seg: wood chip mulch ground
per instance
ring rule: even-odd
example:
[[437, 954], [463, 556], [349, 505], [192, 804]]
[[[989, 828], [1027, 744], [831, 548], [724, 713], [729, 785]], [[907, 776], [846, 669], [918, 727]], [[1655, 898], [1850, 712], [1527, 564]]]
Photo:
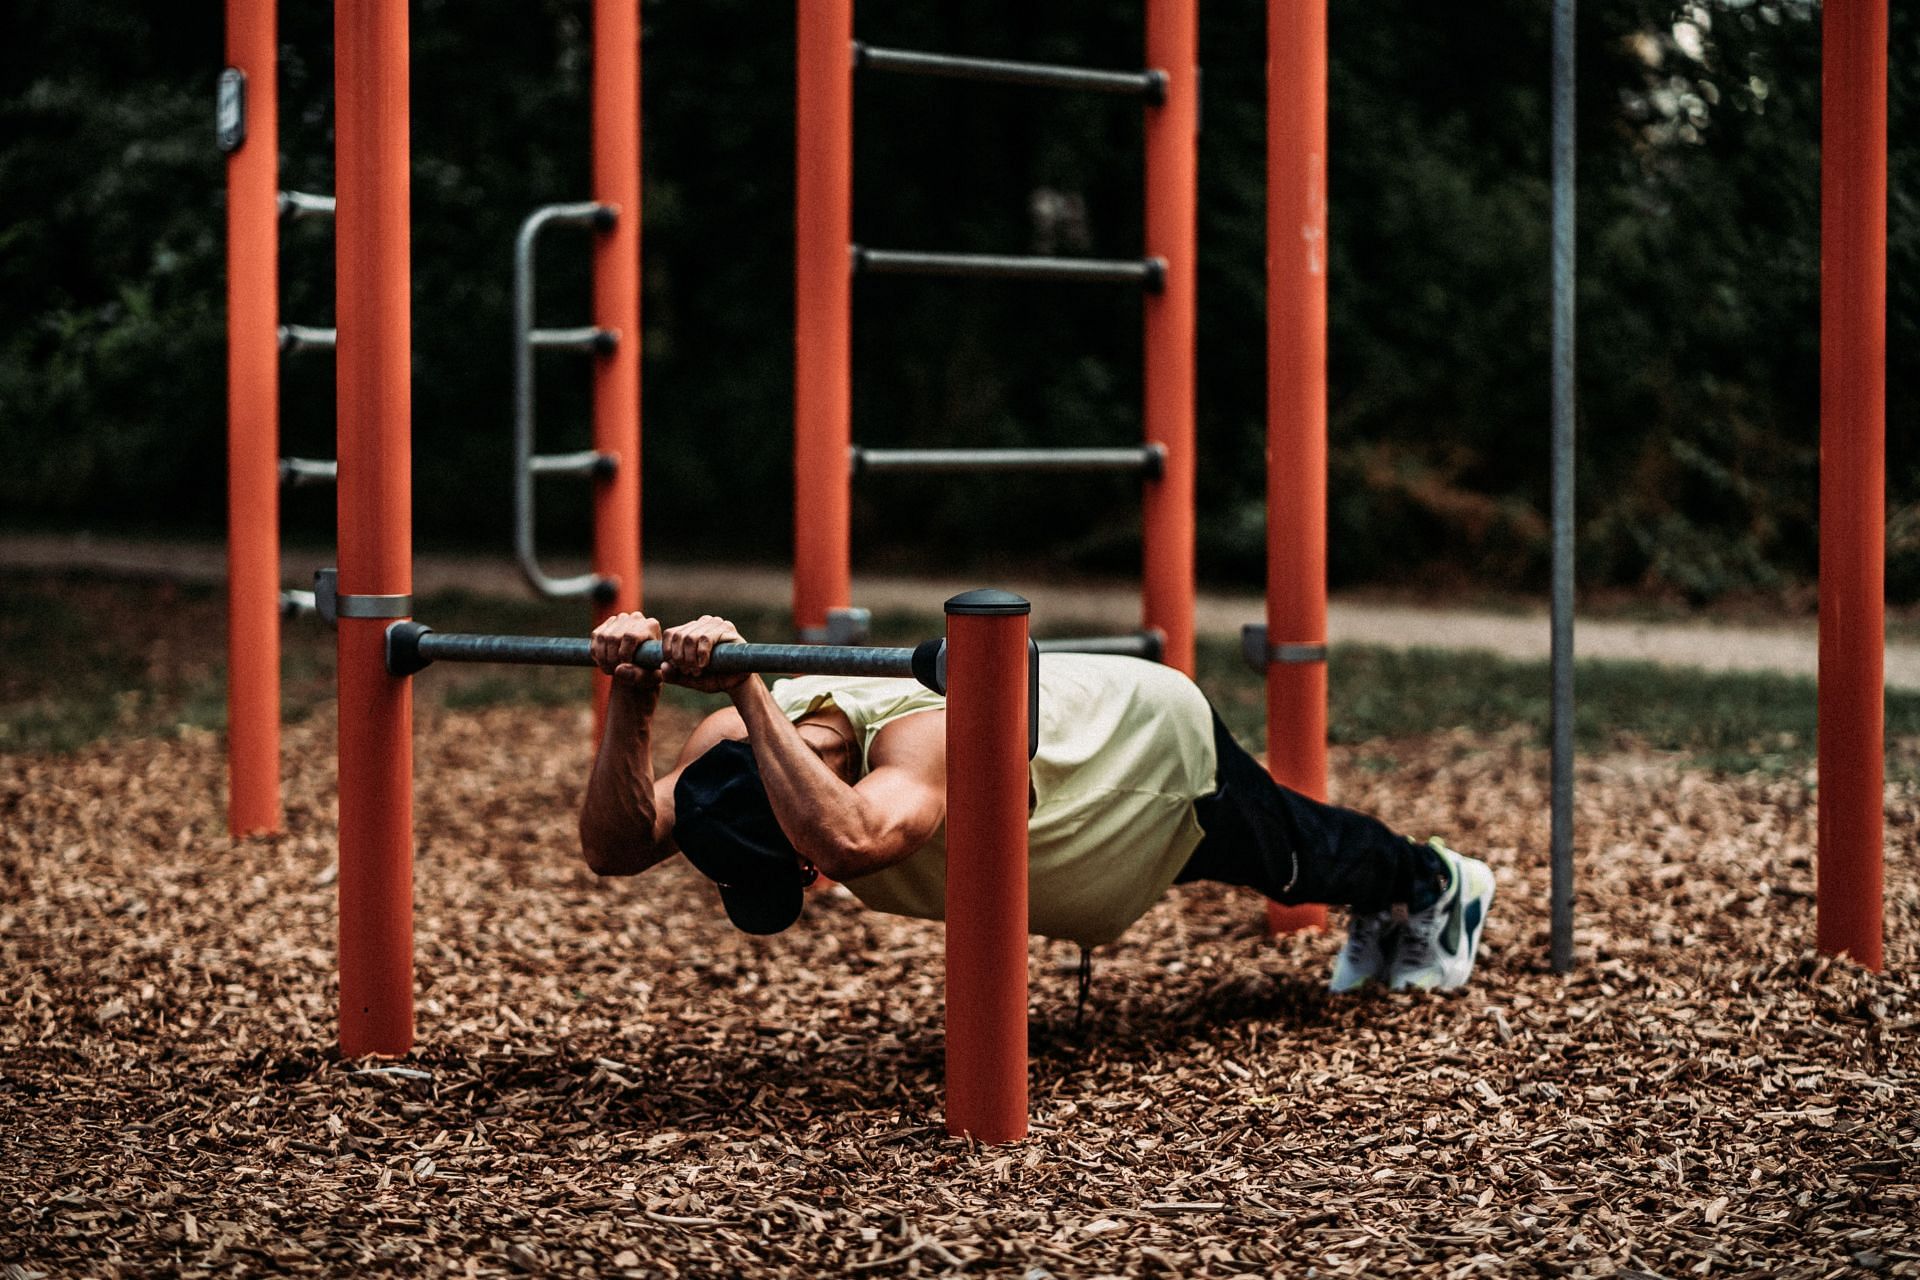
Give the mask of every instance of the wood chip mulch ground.
[[1013, 1148], [974, 1148], [941, 1130], [941, 930], [865, 913], [844, 896], [816, 895], [801, 927], [764, 941], [730, 931], [710, 890], [682, 865], [606, 883], [577, 867], [571, 830], [588, 754], [579, 711], [520, 707], [422, 714], [418, 767], [418, 1052], [402, 1062], [343, 1061], [332, 1046], [334, 898], [330, 718], [289, 729], [288, 835], [236, 842], [224, 836], [222, 748], [208, 735], [102, 744], [70, 757], [0, 757], [0, 1277], [211, 1274], [1077, 1276], [1120, 1275], [1920, 1275], [1919, 795], [1889, 791], [1888, 973], [1814, 956], [1809, 779], [1712, 776], [1646, 757], [1617, 756], [1583, 766], [1580, 967], [1565, 979], [1546, 967], [1544, 760], [1520, 739], [1425, 738], [1341, 754], [1339, 794], [1417, 833], [1440, 832], [1494, 864], [1500, 892], [1474, 983], [1455, 995], [1329, 997], [1321, 987], [1338, 937], [1262, 938], [1255, 902], [1203, 886], [1179, 890], [1098, 960], [1084, 1022], [1076, 1022], [1073, 947], [1033, 945], [1033, 1138]]

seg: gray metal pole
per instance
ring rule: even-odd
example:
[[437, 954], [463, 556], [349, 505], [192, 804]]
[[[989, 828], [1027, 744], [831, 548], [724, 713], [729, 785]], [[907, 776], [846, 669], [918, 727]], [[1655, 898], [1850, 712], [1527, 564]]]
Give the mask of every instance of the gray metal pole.
[[1574, 119], [1575, 105], [1575, 0], [1554, 0], [1552, 15], [1551, 163], [1552, 321], [1552, 440], [1551, 839], [1551, 960], [1555, 972], [1567, 973], [1573, 966], [1574, 617], [1575, 377]]

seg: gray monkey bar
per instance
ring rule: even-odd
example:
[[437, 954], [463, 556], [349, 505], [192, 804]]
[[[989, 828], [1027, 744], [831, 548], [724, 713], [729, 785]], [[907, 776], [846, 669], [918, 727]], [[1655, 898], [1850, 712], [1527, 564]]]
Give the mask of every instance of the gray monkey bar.
[[904, 449], [879, 449], [854, 445], [851, 457], [854, 476], [872, 473], [1067, 472], [1132, 471], [1156, 479], [1163, 475], [1167, 450], [1160, 445], [1105, 448]]
[[1157, 294], [1164, 286], [1166, 264], [1161, 258], [1107, 259], [1019, 255], [997, 255], [872, 249], [857, 245], [851, 247], [855, 274], [932, 276], [1083, 283], [1132, 283]]
[[1165, 99], [1167, 76], [1158, 70], [1113, 71], [1040, 63], [939, 54], [875, 47], [856, 42], [853, 47], [855, 68], [946, 78], [1136, 95], [1157, 106]]

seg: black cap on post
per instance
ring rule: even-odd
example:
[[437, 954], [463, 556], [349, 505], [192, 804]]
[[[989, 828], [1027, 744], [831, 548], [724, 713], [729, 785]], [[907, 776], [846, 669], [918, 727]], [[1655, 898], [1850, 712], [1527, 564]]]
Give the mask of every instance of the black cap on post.
[[997, 589], [983, 588], [969, 591], [951, 598], [945, 603], [945, 613], [950, 616], [990, 616], [1031, 615], [1031, 604], [1027, 599], [1017, 594]]

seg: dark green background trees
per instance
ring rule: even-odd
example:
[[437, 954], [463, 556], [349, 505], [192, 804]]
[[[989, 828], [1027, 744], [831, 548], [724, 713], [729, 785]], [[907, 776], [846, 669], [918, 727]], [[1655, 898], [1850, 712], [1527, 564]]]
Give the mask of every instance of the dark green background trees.
[[[1803, 582], [1813, 571], [1816, 485], [1819, 19], [1805, 0], [1627, 0], [1582, 6], [1580, 103], [1582, 580], [1705, 597]], [[1540, 581], [1545, 569], [1547, 6], [1534, 0], [1439, 6], [1414, 0], [1334, 0], [1332, 11], [1332, 311], [1333, 565], [1337, 581]], [[211, 86], [221, 58], [220, 7], [14, 1], [0, 58], [0, 517], [9, 523], [218, 530], [223, 504], [222, 167], [211, 141]], [[649, 552], [785, 558], [790, 524], [792, 10], [766, 0], [649, 0], [645, 7], [645, 479]], [[422, 541], [503, 548], [508, 480], [507, 271], [514, 225], [533, 205], [587, 194], [585, 0], [421, 0], [414, 12], [416, 506]], [[871, 76], [857, 93], [856, 234], [875, 246], [1129, 255], [1140, 244], [1140, 111], [1121, 100]], [[856, 437], [870, 443], [1102, 443], [1138, 438], [1139, 300], [1121, 290], [873, 279], [856, 287]], [[1255, 0], [1208, 0], [1203, 17], [1200, 384], [1202, 573], [1253, 579], [1262, 562], [1263, 6]], [[1123, 482], [963, 483], [884, 478], [857, 494], [857, 557], [871, 565], [1011, 557], [1084, 568], [1134, 565], [1138, 507]], [[1889, 369], [1890, 590], [1920, 597], [1920, 453], [1910, 429], [1920, 377], [1919, 20], [1894, 6]], [[863, 7], [861, 35], [877, 43], [1125, 67], [1140, 61], [1137, 0], [1061, 7], [924, 1]], [[330, 6], [283, 5], [282, 140], [285, 186], [330, 190]], [[284, 237], [284, 316], [311, 324], [331, 317], [330, 229], [300, 223]], [[331, 361], [289, 359], [284, 394], [288, 452], [331, 453]], [[543, 418], [552, 448], [585, 441], [584, 371], [556, 355], [543, 374]], [[586, 250], [556, 241], [547, 260], [541, 314], [555, 324], [586, 316]], [[326, 536], [330, 496], [289, 497], [289, 531]], [[544, 505], [560, 541], [585, 527], [558, 491]]]

